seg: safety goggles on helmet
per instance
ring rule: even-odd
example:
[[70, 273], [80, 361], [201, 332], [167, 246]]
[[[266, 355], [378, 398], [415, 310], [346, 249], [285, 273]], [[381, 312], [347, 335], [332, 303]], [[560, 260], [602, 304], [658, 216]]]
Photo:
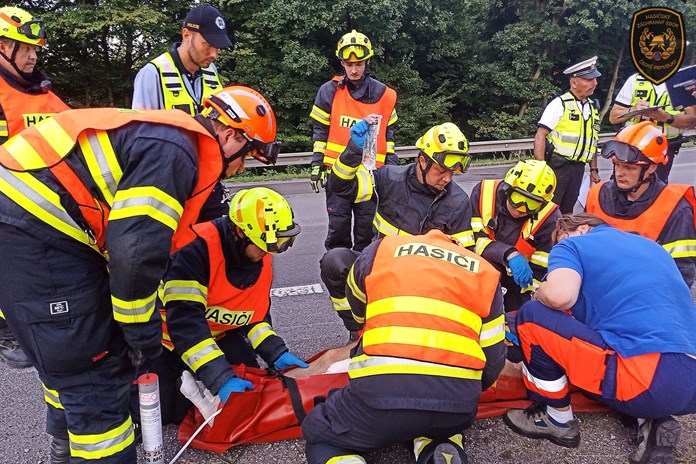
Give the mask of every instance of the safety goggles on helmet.
[[604, 143], [603, 147], [601, 151], [601, 156], [607, 159], [615, 158], [622, 162], [637, 164], [651, 164], [650, 160], [644, 156], [640, 149], [627, 143], [615, 140], [611, 140]]
[[508, 200], [514, 209], [525, 214], [532, 214], [537, 212], [545, 206], [547, 202], [542, 198], [536, 195], [531, 194], [527, 192], [522, 193], [520, 189], [513, 187], [508, 196]]
[[21, 35], [33, 40], [46, 39], [47, 35], [43, 25], [43, 20], [39, 18], [28, 21], [22, 24], [12, 19], [11, 17], [4, 13], [0, 13], [0, 17], [8, 23], [17, 27], [17, 32]]
[[268, 244], [268, 251], [271, 253], [282, 253], [286, 251], [293, 245], [297, 235], [292, 235], [294, 236], [289, 236], [285, 237], [281, 236], [277, 237], [277, 242], [273, 244]]
[[462, 153], [452, 152], [439, 152], [432, 155], [432, 159], [441, 166], [453, 172], [459, 172], [464, 173], [469, 169], [471, 162], [471, 157]]
[[268, 143], [263, 142], [255, 139], [251, 140], [247, 136], [248, 144], [247, 142], [248, 148], [247, 157], [252, 157], [266, 165], [275, 164], [281, 147], [281, 142], [276, 141]]
[[[362, 61], [369, 58], [370, 50], [365, 45], [349, 45], [341, 48], [338, 52], [338, 56], [340, 60], [347, 61]], [[354, 57], [350, 58], [352, 54]]]

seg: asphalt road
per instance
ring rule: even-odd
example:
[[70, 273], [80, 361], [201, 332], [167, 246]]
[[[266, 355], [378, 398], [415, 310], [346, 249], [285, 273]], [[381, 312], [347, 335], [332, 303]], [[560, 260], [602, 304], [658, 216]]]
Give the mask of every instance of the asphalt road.
[[[287, 196], [303, 229], [293, 249], [275, 259], [273, 309], [274, 327], [285, 339], [289, 347], [300, 356], [307, 357], [321, 350], [345, 344], [348, 335], [333, 312], [328, 295], [320, 285], [318, 262], [324, 251], [323, 244], [327, 229], [323, 194], [312, 193], [307, 180], [280, 183], [270, 186]], [[515, 435], [498, 418], [477, 421], [466, 434], [470, 462], [478, 464], [499, 463], [572, 463], [611, 464], [625, 461], [632, 450], [633, 433], [622, 427], [612, 414], [581, 414], [582, 428], [582, 441], [579, 448], [572, 450], [558, 447], [545, 441], [534, 441]], [[45, 408], [39, 381], [33, 368], [18, 370], [0, 364], [0, 464], [11, 463], [31, 464], [48, 463], [49, 436], [44, 433]], [[236, 447], [222, 455], [199, 450], [187, 450], [178, 462], [187, 464], [258, 463], [305, 464], [303, 440], [289, 440], [281, 442]], [[683, 430], [678, 459], [682, 463], [696, 463], [696, 415], [680, 417]], [[671, 180], [676, 183], [686, 183], [696, 186], [696, 149], [684, 149], [676, 161]], [[477, 167], [454, 179], [468, 192], [478, 180], [485, 178], [502, 178], [508, 166]], [[367, 455], [368, 462], [376, 464], [413, 463], [410, 451], [398, 444], [387, 449]], [[181, 446], [176, 439], [176, 427], [168, 426], [164, 429], [166, 462], [173, 458]], [[600, 159], [600, 173], [605, 180], [610, 176], [610, 163]], [[249, 184], [235, 185], [233, 189], [248, 188]]]

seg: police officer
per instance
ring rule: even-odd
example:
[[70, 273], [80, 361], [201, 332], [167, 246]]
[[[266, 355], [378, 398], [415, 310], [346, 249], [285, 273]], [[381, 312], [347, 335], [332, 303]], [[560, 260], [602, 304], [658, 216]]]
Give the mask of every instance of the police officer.
[[596, 78], [602, 76], [596, 66], [596, 56], [566, 68], [563, 73], [569, 77], [570, 90], [562, 95], [553, 99], [546, 107], [539, 121], [534, 143], [534, 158], [541, 161], [546, 160], [556, 173], [557, 183], [554, 198], [563, 213], [571, 213], [577, 200], [584, 175], [585, 164], [589, 162], [591, 182], [595, 183], [600, 181], [596, 158], [599, 128], [599, 117], [597, 109], [589, 98], [593, 93], [597, 83]]
[[229, 364], [241, 364], [259, 368], [256, 358], [257, 353], [270, 365], [282, 370], [291, 366], [309, 367], [289, 351], [283, 340], [272, 328], [269, 310], [272, 275], [272, 254], [282, 253], [291, 248], [301, 229], [293, 220], [293, 212], [286, 200], [275, 191], [262, 187], [238, 191], [231, 202], [229, 215], [194, 226], [195, 240], [174, 254], [163, 281], [161, 297], [166, 309], [163, 342], [165, 349], [152, 370], [159, 375], [163, 423], [179, 422], [191, 404], [178, 393], [176, 382], [185, 368], [193, 371], [213, 394], [218, 394], [224, 404], [231, 392], [240, 392], [251, 387], [250, 382], [236, 377]]
[[[204, 111], [194, 119], [182, 112], [93, 109], [65, 111], [18, 134], [0, 148], [0, 261], [14, 264], [1, 269], [0, 306], [43, 383], [45, 396], [52, 405], [47, 414], [47, 431], [54, 437], [52, 463], [67, 463], [66, 451], [75, 459], [135, 464], [134, 428], [128, 410], [130, 388], [135, 368], [161, 352], [161, 319], [155, 308], [158, 287], [171, 253], [196, 238], [191, 228], [208, 194], [221, 173], [230, 175], [242, 169], [246, 155], [270, 157], [275, 150], [275, 117], [264, 97], [246, 87], [229, 87], [206, 99]], [[247, 109], [235, 120], [231, 118], [232, 108]]]
[[612, 141], [606, 143], [600, 154], [614, 163], [613, 182], [605, 182], [594, 186], [589, 190], [586, 208], [587, 212], [597, 215], [610, 224], [625, 231], [638, 233], [662, 245], [673, 257], [686, 283], [690, 287], [696, 277], [696, 200], [693, 186], [676, 184], [666, 185], [656, 174], [658, 165], [667, 163], [668, 140], [657, 126], [648, 120], [626, 128], [619, 132]]
[[[29, 125], [35, 124], [57, 112], [70, 109], [61, 99], [50, 90], [51, 83], [47, 76], [36, 68], [37, 58], [37, 48], [46, 45], [46, 34], [42, 20], [19, 8], [13, 7], [1, 7], [0, 12], [0, 145]], [[4, 360], [9, 366], [17, 368], [26, 367], [31, 365], [5, 321], [0, 316], [0, 359]]]
[[[339, 155], [344, 151], [350, 137], [349, 131], [351, 126], [370, 114], [382, 115], [377, 141], [376, 167], [386, 164], [398, 165], [398, 159], [394, 151], [393, 124], [398, 120], [395, 108], [397, 96], [395, 91], [369, 75], [367, 66], [374, 53], [371, 41], [362, 33], [353, 30], [339, 39], [336, 54], [345, 72], [345, 76], [337, 76], [322, 85], [317, 94], [312, 108], [314, 153], [311, 163], [311, 183], [315, 192], [319, 192], [319, 186]], [[339, 247], [352, 248], [359, 252], [369, 244], [373, 237], [372, 222], [375, 210], [375, 200], [367, 193], [370, 180], [366, 170], [362, 170], [352, 182], [350, 196], [339, 196], [326, 189], [326, 205], [329, 219], [328, 232], [325, 244], [327, 250]]]
[[[181, 42], [175, 43], [170, 50], [153, 59], [138, 72], [135, 78], [132, 105], [133, 109], [180, 109], [193, 116], [202, 109], [201, 105], [204, 99], [222, 88], [221, 80], [214, 62], [218, 58], [220, 49], [231, 47], [232, 43], [228, 35], [225, 21], [218, 9], [206, 4], [201, 4], [192, 9], [184, 19]], [[201, 214], [199, 221], [205, 221], [227, 214], [230, 194], [220, 181], [213, 190]]]
[[348, 278], [348, 298], [354, 319], [365, 329], [359, 343], [353, 350], [348, 372], [350, 379], [348, 386], [331, 392], [326, 401], [312, 409], [302, 425], [308, 464], [345, 463], [365, 463], [362, 453], [396, 443], [412, 439], [417, 464], [466, 464], [462, 432], [472, 424], [476, 415], [480, 393], [493, 383], [502, 369], [505, 358], [503, 307], [498, 272], [487, 262], [438, 230], [432, 230], [425, 235], [385, 237], [371, 244], [356, 260]]
[[[377, 237], [396, 235], [418, 235], [434, 229], [440, 230], [456, 239], [462, 246], [473, 247], [474, 241], [471, 225], [471, 207], [468, 195], [452, 180], [454, 173], [467, 171], [471, 163], [471, 157], [468, 153], [468, 140], [454, 123], [443, 123], [429, 129], [416, 143], [419, 153], [415, 162], [404, 166], [394, 166], [386, 165], [374, 172], [374, 184], [368, 183], [368, 193], [379, 198], [373, 223]], [[350, 333], [350, 340], [357, 340], [359, 325], [353, 320], [345, 295], [345, 284], [349, 269], [359, 252], [345, 248], [336, 248], [328, 251], [320, 260], [321, 277], [329, 292], [334, 308]], [[339, 197], [350, 198], [355, 177], [360, 171], [362, 147], [368, 128], [368, 123], [364, 120], [350, 128], [351, 137], [347, 147], [334, 164], [328, 180], [327, 190]]]

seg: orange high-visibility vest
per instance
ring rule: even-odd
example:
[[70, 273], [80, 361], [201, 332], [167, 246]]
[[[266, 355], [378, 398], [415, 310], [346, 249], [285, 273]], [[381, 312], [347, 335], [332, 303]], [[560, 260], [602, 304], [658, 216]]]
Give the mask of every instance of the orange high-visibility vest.
[[38, 94], [31, 94], [18, 90], [8, 83], [4, 79], [0, 78], [0, 105], [4, 113], [6, 124], [5, 128], [0, 121], [0, 136], [10, 137], [20, 132], [27, 127], [34, 125], [52, 116], [56, 113], [71, 109], [56, 95], [50, 91]]

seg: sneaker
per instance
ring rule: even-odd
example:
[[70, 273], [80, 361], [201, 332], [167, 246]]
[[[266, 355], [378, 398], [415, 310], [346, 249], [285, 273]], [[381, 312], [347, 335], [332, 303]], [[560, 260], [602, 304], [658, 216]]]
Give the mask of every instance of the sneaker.
[[630, 457], [631, 463], [638, 464], [670, 464], [674, 463], [674, 456], [675, 448], [679, 441], [681, 429], [680, 425], [672, 416], [653, 420], [648, 420], [642, 424], [638, 431], [637, 440], [637, 448]]
[[20, 347], [16, 339], [8, 337], [0, 338], [0, 358], [6, 362], [10, 367], [17, 368], [21, 368], [30, 367], [31, 365], [26, 355]]
[[509, 410], [503, 418], [506, 425], [516, 432], [529, 438], [543, 438], [563, 447], [572, 448], [578, 447], [580, 440], [580, 427], [578, 419], [574, 419], [564, 424], [556, 421], [547, 414], [545, 405], [541, 404], [536, 404], [524, 410], [519, 409], [515, 410]]
[[[467, 464], [466, 456], [463, 452], [463, 450], [458, 450], [452, 443], [439, 443], [435, 449], [432, 460], [432, 464]], [[460, 456], [464, 454], [464, 459]]]

